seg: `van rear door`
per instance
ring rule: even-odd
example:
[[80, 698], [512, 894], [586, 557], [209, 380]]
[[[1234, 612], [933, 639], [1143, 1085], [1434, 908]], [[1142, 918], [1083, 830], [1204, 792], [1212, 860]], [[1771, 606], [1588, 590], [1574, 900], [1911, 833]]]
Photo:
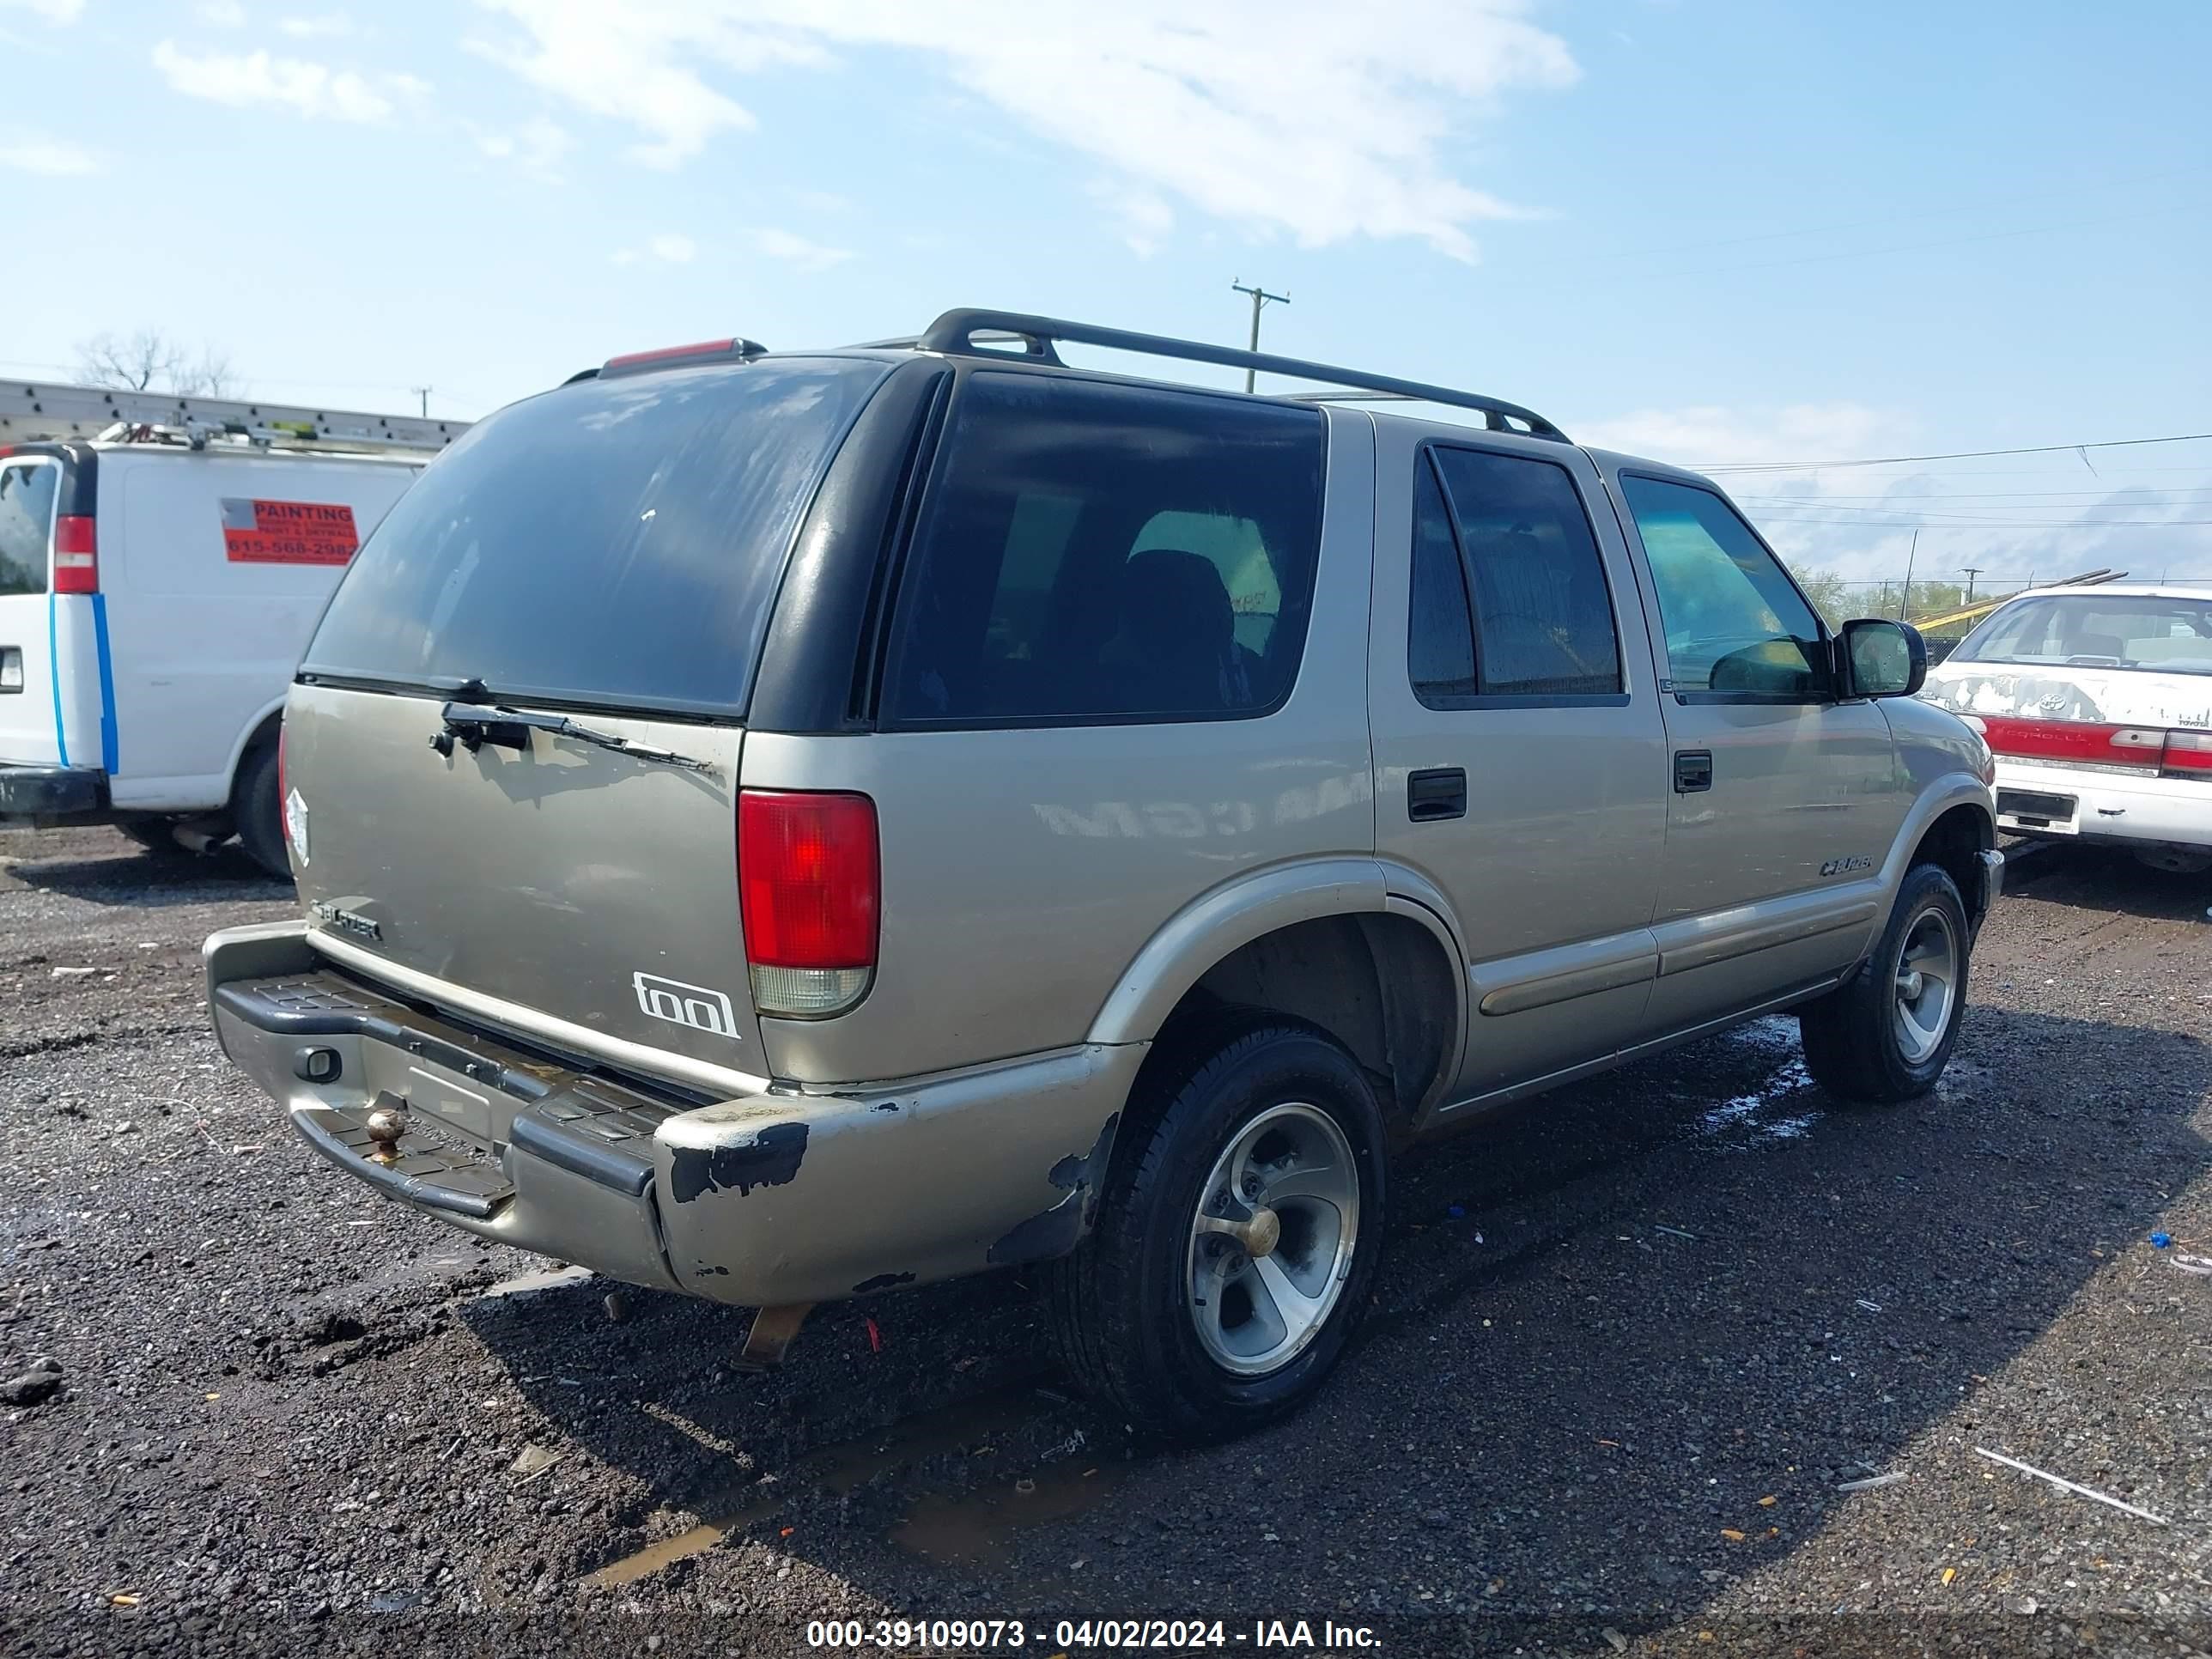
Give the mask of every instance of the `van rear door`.
[[66, 678], [57, 684], [56, 658], [68, 665], [74, 656], [76, 611], [83, 602], [52, 593], [54, 533], [68, 477], [66, 464], [59, 455], [18, 452], [0, 457], [0, 764], [52, 767], [99, 764], [96, 740], [89, 754], [72, 751], [70, 726], [79, 725], [78, 738], [87, 736], [76, 717], [75, 687]]

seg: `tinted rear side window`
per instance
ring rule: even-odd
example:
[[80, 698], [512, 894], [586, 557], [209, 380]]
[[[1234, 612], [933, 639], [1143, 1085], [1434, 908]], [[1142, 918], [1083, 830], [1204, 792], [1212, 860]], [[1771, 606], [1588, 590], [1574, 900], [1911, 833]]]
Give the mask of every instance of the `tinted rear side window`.
[[1453, 641], [1449, 660], [1434, 656], [1446, 631], [1466, 624], [1472, 578], [1475, 695], [1540, 700], [1611, 696], [1622, 690], [1617, 632], [1598, 547], [1578, 492], [1568, 471], [1547, 460], [1437, 446], [1419, 464], [1425, 476], [1431, 462], [1444, 487], [1425, 477], [1417, 491], [1411, 659], [1418, 691], [1431, 703], [1464, 695], [1456, 660], [1470, 648]]
[[1036, 724], [1237, 717], [1267, 712], [1288, 696], [1304, 643], [1320, 529], [1325, 428], [1319, 410], [1037, 375], [981, 372], [969, 377], [954, 406], [943, 466], [909, 557], [889, 667], [885, 717], [898, 724]]
[[0, 467], [0, 596], [43, 595], [47, 590], [49, 544], [60, 471], [54, 465], [18, 463]]
[[867, 360], [776, 360], [588, 381], [515, 404], [471, 429], [422, 475], [386, 516], [343, 580], [310, 647], [305, 667], [310, 672], [432, 684], [480, 678], [495, 694], [715, 714], [741, 708], [796, 528], [840, 439], [887, 369]]

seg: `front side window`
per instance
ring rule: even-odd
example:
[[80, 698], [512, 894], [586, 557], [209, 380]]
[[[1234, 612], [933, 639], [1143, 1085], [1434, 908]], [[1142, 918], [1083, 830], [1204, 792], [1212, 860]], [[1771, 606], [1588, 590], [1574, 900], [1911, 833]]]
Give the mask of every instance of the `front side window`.
[[1678, 693], [1736, 694], [1790, 701], [1813, 701], [1826, 696], [1831, 682], [1820, 624], [1810, 608], [1747, 525], [1720, 496], [1710, 490], [1664, 480], [1628, 476], [1620, 480], [1651, 571], [1666, 636], [1672, 688]]
[[1319, 538], [1325, 428], [1319, 410], [1025, 374], [975, 372], [965, 379], [945, 436], [945, 459], [908, 560], [887, 668], [884, 717], [902, 725], [1022, 725], [1240, 717], [1266, 712], [1288, 696], [1304, 647]]
[[50, 543], [60, 469], [52, 465], [16, 463], [0, 467], [0, 596], [44, 595], [47, 590]]

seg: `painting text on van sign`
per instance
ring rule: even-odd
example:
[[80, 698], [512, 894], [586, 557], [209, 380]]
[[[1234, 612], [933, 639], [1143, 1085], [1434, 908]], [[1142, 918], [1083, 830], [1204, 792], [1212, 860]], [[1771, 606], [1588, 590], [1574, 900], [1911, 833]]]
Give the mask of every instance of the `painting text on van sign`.
[[226, 556], [230, 562], [345, 565], [357, 550], [360, 538], [350, 505], [225, 497], [220, 501]]

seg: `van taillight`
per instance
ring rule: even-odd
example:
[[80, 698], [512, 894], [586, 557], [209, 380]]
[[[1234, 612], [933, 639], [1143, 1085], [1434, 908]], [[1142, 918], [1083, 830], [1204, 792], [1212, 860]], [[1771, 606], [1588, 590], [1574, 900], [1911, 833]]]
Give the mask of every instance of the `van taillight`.
[[873, 800], [855, 793], [745, 790], [739, 796], [738, 857], [742, 921], [756, 1008], [763, 1014], [805, 1018], [837, 1014], [854, 1006], [867, 990], [877, 960], [880, 900], [878, 832]]
[[58, 594], [89, 594], [99, 591], [95, 521], [90, 515], [64, 514], [55, 520], [52, 591]]

